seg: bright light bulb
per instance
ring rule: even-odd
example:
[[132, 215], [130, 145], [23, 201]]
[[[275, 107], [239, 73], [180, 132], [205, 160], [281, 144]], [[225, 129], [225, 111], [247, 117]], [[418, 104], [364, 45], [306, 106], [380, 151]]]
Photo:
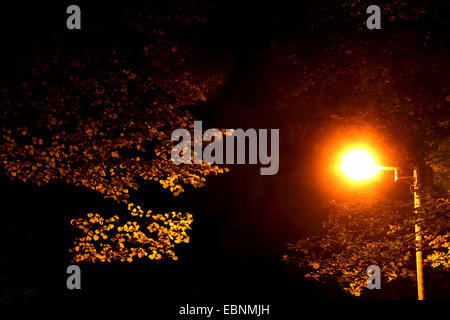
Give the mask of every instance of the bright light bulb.
[[347, 152], [344, 156], [341, 163], [340, 168], [345, 175], [351, 179], [356, 181], [360, 181], [368, 179], [373, 177], [379, 172], [381, 168], [376, 163], [373, 157], [366, 151], [362, 149], [358, 149]]

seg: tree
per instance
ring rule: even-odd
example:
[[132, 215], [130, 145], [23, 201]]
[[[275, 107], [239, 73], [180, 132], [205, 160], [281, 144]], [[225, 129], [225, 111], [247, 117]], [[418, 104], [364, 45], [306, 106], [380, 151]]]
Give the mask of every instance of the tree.
[[[359, 296], [366, 283], [368, 276], [366, 272], [367, 267], [374, 264], [380, 266], [382, 274], [388, 282], [401, 277], [415, 279], [415, 250], [414, 225], [418, 217], [412, 214], [412, 206], [406, 202], [389, 200], [386, 196], [375, 199], [360, 198], [358, 202], [346, 203], [331, 203], [329, 219], [324, 223], [321, 234], [311, 236], [289, 245], [288, 254], [283, 257], [286, 262], [293, 262], [306, 269], [306, 276], [321, 281], [331, 277], [336, 278], [342, 287], [354, 295]], [[449, 249], [450, 239], [449, 207], [450, 203], [449, 199], [441, 198], [431, 198], [425, 201], [420, 219], [424, 241], [422, 245], [426, 258], [425, 263], [435, 268], [439, 267], [444, 270], [450, 270], [450, 253]]]
[[[176, 195], [184, 191], [183, 186], [203, 187], [207, 175], [222, 173], [225, 169], [205, 164], [178, 167], [171, 160], [171, 132], [178, 128], [189, 128], [194, 124], [188, 107], [206, 101], [208, 91], [220, 85], [222, 81], [220, 74], [192, 69], [185, 62], [188, 49], [166, 36], [167, 30], [201, 21], [199, 13], [187, 4], [176, 1], [146, 10], [139, 16], [125, 15], [122, 33], [102, 42], [96, 47], [90, 45], [77, 49], [62, 41], [54, 52], [37, 52], [21, 60], [16, 79], [3, 89], [0, 119], [2, 126], [2, 138], [0, 144], [0, 161], [10, 178], [41, 185], [51, 182], [66, 183], [88, 188], [120, 203], [128, 204], [128, 222], [118, 225], [119, 215], [105, 219], [96, 214], [89, 214], [87, 219], [79, 218], [71, 222], [83, 232], [74, 243], [75, 261], [132, 261], [134, 256], [155, 259], [165, 257], [177, 258], [172, 249], [174, 244], [189, 241], [186, 231], [192, 221], [192, 215], [183, 213], [154, 214], [130, 203], [130, 193], [145, 181], [156, 181]], [[94, 32], [94, 38], [102, 37], [102, 32]], [[139, 229], [138, 220], [146, 226]]]
[[[330, 154], [330, 142], [315, 146], [316, 137], [327, 137], [321, 141], [332, 140], [335, 133], [350, 132], [347, 136], [368, 135], [375, 146], [390, 146], [382, 151], [389, 164], [409, 169], [417, 165], [421, 166], [424, 188], [422, 195], [425, 200], [419, 218], [413, 215], [411, 198], [395, 201], [387, 197], [390, 191], [385, 189], [371, 196], [360, 194], [352, 201], [334, 200], [328, 208], [329, 217], [318, 232], [288, 246], [288, 250], [283, 260], [304, 268], [306, 276], [323, 281], [334, 277], [347, 290], [355, 295], [359, 295], [368, 277], [366, 270], [369, 265], [378, 264], [388, 281], [401, 277], [415, 277], [415, 257], [414, 224], [417, 218], [422, 227], [424, 242], [425, 264], [448, 271], [450, 267], [449, 252], [450, 241], [449, 202], [448, 104], [450, 100], [448, 82], [448, 66], [444, 57], [449, 54], [445, 47], [440, 46], [438, 37], [431, 50], [424, 50], [423, 34], [410, 31], [406, 33], [400, 30], [396, 35], [377, 35], [345, 32], [328, 38], [329, 42], [322, 46], [306, 50], [290, 43], [279, 47], [279, 61], [287, 66], [286, 82], [290, 91], [279, 104], [287, 119], [293, 119], [300, 110], [312, 125], [323, 129], [314, 129], [317, 135], [311, 137], [312, 127], [306, 121], [297, 126], [302, 130], [292, 131], [299, 140], [303, 133], [310, 136], [304, 138], [318, 154]], [[339, 186], [329, 182], [334, 178], [328, 176], [327, 182], [329, 190]], [[321, 52], [312, 59], [307, 54], [315, 49]]]
[[[310, 15], [315, 18], [309, 22], [309, 28], [316, 28], [327, 23], [335, 23], [339, 25], [343, 25], [356, 24], [359, 29], [365, 28], [365, 22], [367, 18], [366, 9], [375, 3], [370, 1], [360, 0], [359, 1], [351, 0], [342, 1], [338, 7], [333, 1], [325, 0], [315, 2], [310, 9]], [[408, 3], [400, 0], [389, 0], [380, 4], [382, 15], [382, 23], [384, 29], [384, 25], [397, 22], [413, 22], [426, 20], [424, 18], [430, 10], [435, 9], [433, 5], [433, 1], [427, 0], [416, 1]]]

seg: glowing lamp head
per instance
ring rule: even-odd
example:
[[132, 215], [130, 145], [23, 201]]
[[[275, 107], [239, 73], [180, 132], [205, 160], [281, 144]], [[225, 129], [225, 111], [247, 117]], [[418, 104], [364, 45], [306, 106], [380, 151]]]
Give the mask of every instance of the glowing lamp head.
[[360, 149], [356, 149], [350, 151], [344, 155], [340, 167], [341, 171], [349, 178], [355, 181], [360, 181], [372, 178], [374, 176], [379, 172], [381, 168], [376, 164], [375, 160], [366, 150]]

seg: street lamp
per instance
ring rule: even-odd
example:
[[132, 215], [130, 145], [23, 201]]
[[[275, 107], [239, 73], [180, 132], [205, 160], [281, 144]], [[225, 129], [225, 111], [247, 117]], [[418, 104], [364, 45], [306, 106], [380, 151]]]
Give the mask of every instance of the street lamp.
[[[384, 166], [377, 165], [375, 159], [371, 156], [369, 152], [363, 149], [355, 149], [348, 152], [343, 156], [340, 168], [343, 173], [349, 178], [355, 181], [360, 181], [368, 179], [376, 175], [381, 171], [394, 171], [394, 176], [395, 182], [400, 180], [408, 182], [411, 184], [411, 190], [414, 196], [414, 212], [416, 216], [419, 214], [420, 200], [419, 190], [420, 188], [418, 171], [417, 167], [413, 169], [413, 176], [398, 177], [398, 167]], [[425, 298], [424, 292], [423, 269], [422, 242], [421, 227], [416, 219], [415, 228], [416, 252], [416, 270], [418, 294], [418, 300], [424, 300]]]
[[341, 163], [340, 168], [345, 175], [351, 179], [355, 181], [362, 181], [370, 178], [376, 175], [380, 171], [380, 167], [376, 163], [374, 159], [370, 154], [370, 153], [363, 149], [355, 149], [348, 152], [344, 155]]

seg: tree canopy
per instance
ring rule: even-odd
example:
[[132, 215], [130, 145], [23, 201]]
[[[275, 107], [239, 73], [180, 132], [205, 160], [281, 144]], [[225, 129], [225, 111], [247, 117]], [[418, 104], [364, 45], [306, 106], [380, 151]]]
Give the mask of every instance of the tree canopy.
[[[2, 90], [0, 161], [10, 178], [42, 185], [52, 182], [72, 184], [99, 192], [106, 198], [128, 205], [128, 222], [117, 226], [119, 216], [103, 218], [96, 214], [71, 221], [83, 232], [74, 244], [75, 260], [106, 261], [116, 260], [131, 261], [134, 256], [158, 259], [165, 256], [176, 257], [171, 249], [176, 243], [189, 241], [186, 231], [192, 221], [192, 215], [183, 213], [154, 214], [130, 203], [130, 194], [145, 182], [156, 182], [176, 195], [184, 191], [183, 186], [203, 187], [208, 175], [222, 173], [224, 169], [206, 164], [179, 167], [171, 161], [171, 134], [174, 129], [193, 127], [193, 118], [189, 108], [206, 100], [208, 92], [222, 84], [221, 74], [197, 70], [184, 63], [190, 48], [173, 40], [167, 33], [173, 28], [203, 21], [195, 10], [195, 4], [180, 4], [176, 1], [157, 10], [147, 8], [138, 17], [129, 12], [119, 36], [102, 42], [97, 47], [88, 42], [77, 49], [61, 40], [57, 49], [38, 51], [20, 59], [16, 78]], [[139, 229], [137, 218], [146, 226]], [[133, 40], [133, 48], [129, 44], [129, 37]], [[99, 224], [98, 228], [91, 229], [95, 223]], [[99, 36], [95, 31], [93, 37]]]
[[[311, 148], [324, 155], [329, 166], [322, 187], [331, 189], [330, 198], [337, 196], [327, 207], [328, 217], [318, 231], [288, 246], [284, 261], [296, 264], [305, 270], [305, 276], [322, 281], [337, 279], [341, 286], [354, 295], [360, 295], [368, 277], [366, 270], [369, 265], [378, 264], [386, 280], [415, 276], [415, 257], [414, 222], [422, 225], [423, 245], [426, 265], [448, 271], [450, 266], [449, 243], [449, 151], [448, 146], [450, 93], [449, 88], [448, 49], [437, 36], [430, 49], [425, 45], [426, 32], [406, 31], [398, 24], [394, 34], [386, 35], [369, 34], [366, 30], [352, 34], [336, 32], [333, 39], [328, 38], [319, 44], [323, 50], [317, 56], [311, 57], [308, 49], [291, 43], [279, 46], [278, 59], [285, 66], [288, 91], [277, 107], [291, 120], [298, 112], [305, 114], [306, 121], [291, 131], [293, 137], [305, 134], [305, 141], [311, 140]], [[412, 196], [394, 197], [388, 185], [378, 182], [379, 187], [354, 193], [353, 199], [339, 197], [342, 181], [333, 181], [331, 169], [333, 158], [329, 147], [336, 143], [334, 135], [344, 137], [350, 142], [357, 142], [358, 136], [369, 138], [364, 141], [382, 153], [383, 164], [401, 167], [401, 175], [411, 175], [412, 168], [420, 166], [423, 204], [419, 217], [413, 214]], [[428, 6], [421, 4], [417, 10], [407, 6], [420, 16]], [[318, 145], [316, 138], [306, 138], [314, 130], [323, 143]], [[392, 5], [394, 18], [405, 13]], [[355, 0], [342, 4], [356, 9]], [[416, 19], [409, 14], [404, 20]], [[312, 130], [312, 125], [321, 128]]]

